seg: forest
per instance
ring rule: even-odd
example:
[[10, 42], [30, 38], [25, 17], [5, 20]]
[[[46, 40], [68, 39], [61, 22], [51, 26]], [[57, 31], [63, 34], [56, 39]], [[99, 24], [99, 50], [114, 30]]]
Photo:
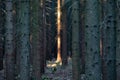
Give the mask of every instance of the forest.
[[120, 80], [120, 0], [0, 0], [0, 80]]

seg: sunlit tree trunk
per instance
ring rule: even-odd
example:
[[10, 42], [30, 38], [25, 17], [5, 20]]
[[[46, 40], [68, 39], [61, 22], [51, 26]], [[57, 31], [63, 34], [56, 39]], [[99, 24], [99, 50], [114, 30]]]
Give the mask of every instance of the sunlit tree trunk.
[[116, 2], [117, 6], [117, 16], [116, 14], [117, 19], [116, 32], [116, 68], [117, 76], [117, 80], [119, 80], [120, 78], [120, 0], [117, 0], [117, 4]]
[[73, 76], [72, 80], [80, 80], [80, 70], [81, 72], [80, 65], [80, 39], [79, 41], [80, 37], [79, 33], [80, 31], [80, 22], [79, 24], [80, 20], [80, 5], [79, 7], [80, 3], [79, 5], [80, 1], [78, 0], [72, 0], [72, 11], [71, 16], [72, 22], [71, 20], [72, 30], [72, 68]]
[[14, 73], [15, 75], [15, 66], [14, 62], [15, 58], [14, 49], [14, 41], [13, 43], [14, 38], [14, 34], [13, 27], [14, 29], [13, 24], [13, 7], [12, 0], [6, 0], [5, 4], [6, 2], [6, 16], [5, 31], [5, 66], [6, 64], [5, 69], [6, 80], [14, 80], [15, 79], [14, 75], [15, 77]]
[[60, 35], [61, 27], [61, 0], [57, 0], [57, 62], [61, 62], [62, 61], [61, 56], [61, 39]]
[[104, 67], [103, 79], [106, 80], [116, 80], [116, 70], [115, 61], [116, 47], [115, 49], [116, 45], [116, 42], [115, 35], [116, 37], [115, 32], [115, 0], [105, 0], [104, 5], [105, 5], [104, 8], [106, 10], [102, 10], [104, 11], [104, 19], [103, 32], [102, 30], [103, 34], [102, 46], [103, 50], [103, 51], [102, 55], [103, 53], [102, 57], [103, 55], [104, 64], [102, 65], [104, 65], [103, 69]]
[[31, 29], [32, 43], [32, 55], [34, 55], [30, 58], [34, 61], [32, 61], [33, 73], [33, 78], [36, 80], [40, 80], [41, 76], [41, 65], [40, 67], [41, 61], [41, 54], [43, 54], [42, 50], [41, 52], [41, 47], [42, 45], [40, 43], [40, 39], [41, 35], [40, 34], [40, 30], [42, 26], [40, 26], [40, 23], [43, 23], [41, 22], [39, 22], [40, 16], [43, 16], [41, 15], [40, 14], [40, 1], [42, 0], [32, 0], [31, 3]]
[[19, 4], [18, 12], [17, 16], [18, 14], [18, 20], [20, 21], [17, 22], [19, 27], [20, 27], [20, 32], [19, 30], [20, 34], [19, 32], [20, 36], [19, 35], [20, 43], [19, 45], [20, 45], [19, 49], [20, 53], [20, 80], [30, 80], [30, 63], [29, 65], [30, 61], [29, 63], [30, 59], [30, 37], [29, 39], [30, 31], [29, 32], [30, 24], [30, 0], [21, 0], [23, 1], [19, 0], [18, 0]]
[[85, 54], [85, 69], [86, 79], [89, 80], [101, 80], [101, 66], [100, 51], [100, 31], [99, 33], [100, 26], [99, 28], [100, 24], [100, 13], [99, 4], [99, 0], [86, 0], [85, 7], [85, 51], [86, 49]]

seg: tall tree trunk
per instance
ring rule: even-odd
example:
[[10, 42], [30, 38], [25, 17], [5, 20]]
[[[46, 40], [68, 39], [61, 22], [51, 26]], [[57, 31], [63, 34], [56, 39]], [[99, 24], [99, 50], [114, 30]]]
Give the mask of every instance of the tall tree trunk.
[[47, 39], [46, 30], [47, 32], [46, 28], [47, 30], [46, 25], [46, 13], [45, 9], [46, 5], [45, 7], [45, 1], [47, 0], [43, 0], [43, 17], [42, 15], [43, 19], [43, 35], [44, 37], [43, 39], [44, 43], [43, 44], [44, 48], [43, 46], [44, 58], [44, 67], [46, 67], [46, 56], [47, 46], [47, 42], [46, 37]]
[[117, 4], [116, 2], [117, 6], [117, 16], [116, 14], [117, 19], [116, 32], [116, 68], [117, 76], [117, 80], [119, 80], [120, 78], [120, 0], [117, 0]]
[[46, 17], [46, 21], [47, 25], [46, 23], [47, 27], [46, 25], [47, 29], [47, 59], [51, 59], [50, 60], [52, 59], [52, 53], [51, 55], [52, 49], [52, 23], [51, 25], [52, 22], [51, 17], [52, 19], [51, 14], [51, 10], [52, 12], [51, 5], [52, 1], [50, 0], [48, 1], [46, 0], [46, 10], [47, 12]]
[[84, 21], [85, 13], [84, 15], [85, 4], [85, 0], [80, 0], [80, 5], [81, 3], [80, 7], [81, 11], [80, 15], [81, 13], [80, 20], [81, 21], [80, 24], [81, 22], [80, 27], [81, 25], [80, 30], [80, 42], [81, 40], [80, 45], [80, 50], [81, 56], [80, 56], [82, 68], [81, 71], [82, 69], [81, 73], [84, 74], [85, 72], [85, 24], [84, 23], [85, 19]]
[[29, 39], [30, 35], [29, 37], [30, 33], [30, 29], [29, 31], [30, 25], [30, 0], [21, 0], [23, 1], [19, 0], [17, 1], [19, 2], [18, 15], [17, 13], [19, 22], [16, 23], [20, 23], [18, 25], [20, 28], [20, 32], [19, 30], [20, 34], [19, 38], [20, 40], [20, 45], [19, 49], [20, 53], [20, 80], [30, 80], [30, 63], [29, 65], [30, 61], [29, 63], [30, 59], [30, 37]]
[[[101, 56], [102, 60], [101, 58], [102, 62], [102, 75], [103, 73], [105, 77], [105, 65], [104, 61], [103, 48], [103, 42], [104, 38], [103, 40], [104, 34], [103, 35], [104, 25], [102, 23], [100, 30], [100, 52]], [[105, 9], [104, 9], [106, 5], [105, 4], [105, 0], [101, 0], [101, 22], [105, 21], [104, 20], [105, 14]], [[103, 80], [105, 80], [104, 77]]]
[[61, 56], [61, 36], [60, 38], [61, 32], [60, 34], [61, 28], [61, 0], [57, 0], [57, 62], [61, 62], [62, 61]]
[[40, 0], [32, 0], [31, 3], [31, 22], [32, 22], [31, 26], [32, 30], [31, 28], [32, 43], [32, 53], [33, 57], [30, 58], [34, 61], [32, 61], [33, 69], [33, 78], [36, 80], [40, 80], [41, 78], [41, 65], [40, 67], [41, 60], [40, 62], [41, 58], [41, 55], [40, 54], [44, 52], [42, 52], [40, 46], [41, 48], [40, 40], [40, 36], [41, 38], [40, 33], [40, 27], [43, 27], [39, 25], [39, 20], [41, 15], [42, 16], [41, 14], [40, 16]]
[[103, 51], [102, 56], [103, 56], [104, 64], [103, 62], [104, 67], [103, 80], [116, 80], [116, 76], [115, 61], [116, 47], [115, 49], [116, 45], [115, 34], [115, 0], [106, 0], [104, 4], [105, 4], [104, 11], [105, 11], [104, 14], [104, 19], [103, 34], [103, 38], [102, 42], [103, 46], [102, 44]]
[[67, 65], [67, 59], [68, 61], [67, 56], [67, 10], [65, 5], [64, 0], [62, 0], [62, 12], [61, 19], [62, 17], [61, 26], [62, 26], [61, 33], [62, 37], [61, 35], [61, 43], [62, 47], [61, 45], [62, 51], [61, 49], [62, 59], [62, 65], [65, 66]]
[[4, 5], [3, 1], [0, 1], [0, 70], [4, 69], [3, 68], [3, 54], [4, 50], [3, 52], [4, 48], [3, 46], [4, 44], [4, 38], [3, 34], [4, 30], [4, 22], [5, 20], [4, 19], [5, 17], [3, 9], [4, 11]]
[[79, 0], [72, 0], [72, 11], [71, 15], [73, 16], [71, 16], [72, 22], [71, 21], [72, 29], [72, 68], [73, 76], [73, 80], [80, 80], [80, 70], [81, 72], [80, 63], [80, 53], [81, 55], [80, 50], [80, 39], [79, 41], [80, 37], [79, 33], [80, 31], [80, 23], [79, 25], [80, 19], [80, 9], [79, 2], [80, 4]]
[[19, 78], [21, 77], [18, 77], [20, 72], [20, 48], [19, 50], [20, 44], [20, 28], [18, 23], [16, 22], [19, 22], [19, 1], [15, 0], [16, 6], [15, 4], [16, 10], [16, 15], [14, 15], [16, 18], [15, 31], [16, 34], [15, 37], [16, 35], [15, 40], [15, 46], [16, 60], [16, 64], [15, 62], [16, 66], [16, 72], [17, 78]]
[[40, 16], [39, 22], [42, 22], [38, 24], [40, 25], [40, 32], [40, 34], [39, 32], [40, 38], [39, 37], [40, 45], [40, 53], [41, 51], [40, 56], [40, 61], [41, 73], [43, 74], [45, 71], [45, 60], [44, 47], [44, 41], [42, 40], [44, 40], [43, 36], [44, 34], [43, 30], [44, 30], [43, 20], [43, 14], [44, 16], [43, 11], [43, 5], [44, 7], [43, 1], [45, 0], [40, 0], [40, 3], [42, 3], [40, 6], [40, 15], [42, 15], [42, 16]]
[[13, 7], [12, 0], [6, 0], [5, 4], [6, 2], [6, 10], [7, 14], [6, 12], [6, 17], [5, 32], [5, 61], [6, 65], [5, 68], [6, 66], [5, 70], [6, 74], [5, 72], [6, 76], [6, 80], [14, 80], [15, 79], [14, 75], [15, 77], [14, 73], [15, 75], [15, 66], [14, 62], [15, 58], [13, 57], [15, 57], [14, 50], [14, 41], [13, 43], [14, 38], [14, 34], [13, 27], [14, 29], [13, 24]]
[[86, 0], [85, 7], [85, 47], [86, 51], [85, 56], [85, 69], [86, 79], [89, 80], [101, 80], [101, 66], [100, 51], [100, 35], [99, 28], [100, 28], [99, 26], [100, 22], [99, 24], [100, 20], [100, 16], [99, 12], [100, 14], [99, 4], [99, 0]]

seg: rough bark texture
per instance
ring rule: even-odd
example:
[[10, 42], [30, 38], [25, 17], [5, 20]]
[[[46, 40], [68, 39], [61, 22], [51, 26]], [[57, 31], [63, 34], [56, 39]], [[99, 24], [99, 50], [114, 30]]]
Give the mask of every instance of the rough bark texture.
[[71, 15], [72, 23], [71, 22], [72, 28], [72, 68], [73, 76], [73, 80], [80, 80], [80, 70], [81, 72], [80, 67], [80, 46], [79, 48], [80, 44], [80, 39], [79, 41], [80, 37], [79, 33], [80, 31], [80, 23], [79, 25], [80, 19], [80, 15], [79, 11], [80, 13], [79, 0], [72, 0], [72, 11]]
[[85, 68], [86, 80], [101, 80], [101, 67], [100, 52], [100, 38], [99, 25], [100, 17], [99, 13], [100, 13], [99, 9], [100, 11], [99, 6], [99, 0], [86, 0], [85, 7], [85, 47], [86, 51], [85, 56]]
[[117, 19], [116, 32], [116, 68], [117, 76], [117, 80], [119, 80], [120, 78], [120, 0], [117, 0], [117, 4], [116, 2], [117, 6], [117, 16], [116, 14]]
[[102, 46], [103, 50], [102, 54], [103, 58], [103, 66], [104, 64], [103, 71], [104, 71], [103, 74], [103, 80], [116, 80], [116, 72], [115, 67], [116, 69], [115, 64], [115, 58], [116, 50], [115, 46], [116, 47], [115, 32], [115, 0], [106, 0], [104, 4], [105, 5], [104, 8], [106, 10], [102, 10], [104, 11], [104, 22], [102, 34], [103, 34]]
[[13, 44], [14, 37], [13, 39], [14, 34], [13, 27], [14, 29], [13, 24], [13, 9], [12, 0], [6, 0], [5, 4], [6, 2], [6, 17], [5, 32], [5, 70], [6, 80], [14, 80], [15, 69], [14, 60], [15, 60], [14, 57], [15, 57], [14, 50], [14, 42]]
[[40, 62], [41, 58], [41, 55], [40, 54], [44, 52], [42, 52], [40, 46], [41, 48], [40, 40], [40, 36], [41, 38], [40, 33], [40, 27], [43, 27], [39, 25], [40, 21], [39, 23], [40, 16], [43, 16], [41, 15], [40, 14], [40, 0], [32, 0], [31, 3], [31, 22], [32, 22], [31, 26], [32, 30], [31, 28], [32, 43], [32, 55], [34, 55], [30, 58], [34, 61], [32, 61], [33, 73], [33, 78], [36, 80], [40, 80], [41, 78], [41, 65], [40, 67], [41, 60]]
[[17, 22], [20, 28], [20, 32], [19, 30], [20, 34], [19, 38], [20, 40], [20, 44], [19, 48], [20, 54], [20, 80], [30, 80], [30, 63], [29, 65], [30, 61], [29, 63], [30, 59], [30, 55], [29, 57], [30, 53], [30, 37], [29, 39], [30, 31], [29, 32], [30, 25], [30, 21], [29, 16], [30, 18], [30, 11], [29, 13], [30, 9], [30, 0], [21, 0], [23, 1], [19, 0], [17, 1], [19, 2], [18, 15], [17, 13], [19, 22]]

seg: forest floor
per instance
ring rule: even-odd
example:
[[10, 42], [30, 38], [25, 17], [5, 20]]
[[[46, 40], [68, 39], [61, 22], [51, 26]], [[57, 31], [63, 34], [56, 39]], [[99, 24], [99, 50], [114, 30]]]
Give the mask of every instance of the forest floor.
[[[45, 69], [45, 73], [42, 77], [42, 80], [72, 80], [72, 61], [70, 57], [68, 60], [68, 65], [67, 66], [63, 68], [61, 65], [61, 63], [56, 63], [56, 61], [55, 60], [49, 61], [47, 61], [47, 67]], [[5, 70], [1, 70], [0, 73], [0, 80], [5, 80], [4, 71]]]
[[57, 63], [53, 60], [54, 61], [48, 61], [47, 64], [46, 70], [44, 75], [42, 76], [43, 80], [72, 80], [72, 61], [70, 57], [68, 60], [68, 65], [66, 67], [62, 67], [61, 64], [62, 63]]
[[[68, 58], [68, 65], [65, 67], [63, 67], [62, 68], [61, 63], [56, 63], [56, 61], [55, 60], [49, 61], [47, 61], [47, 67], [45, 69], [45, 73], [42, 77], [42, 80], [72, 80], [72, 62], [71, 58]], [[1, 70], [0, 73], [0, 80], [5, 80], [4, 71], [5, 70]], [[84, 73], [81, 78], [81, 80], [85, 80], [84, 77]]]

